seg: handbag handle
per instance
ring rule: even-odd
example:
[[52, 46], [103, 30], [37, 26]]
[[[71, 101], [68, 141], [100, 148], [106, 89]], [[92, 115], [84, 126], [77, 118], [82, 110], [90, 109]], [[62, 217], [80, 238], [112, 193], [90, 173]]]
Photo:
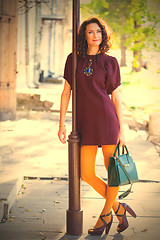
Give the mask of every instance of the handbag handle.
[[[114, 153], [113, 156], [116, 157], [116, 154], [118, 150], [118, 156], [120, 156], [120, 143], [119, 141], [117, 145]], [[123, 145], [122, 148], [122, 154], [124, 154], [124, 150], [126, 150], [127, 155], [129, 155], [129, 153], [128, 149], [126, 145]]]

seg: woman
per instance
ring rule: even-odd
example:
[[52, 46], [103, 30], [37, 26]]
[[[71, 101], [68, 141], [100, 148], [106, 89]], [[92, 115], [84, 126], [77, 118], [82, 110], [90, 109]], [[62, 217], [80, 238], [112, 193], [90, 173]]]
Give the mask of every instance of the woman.
[[[116, 197], [120, 187], [110, 187], [100, 178], [95, 173], [95, 160], [98, 147], [101, 146], [104, 159], [104, 164], [107, 171], [108, 169], [109, 159], [113, 154], [118, 140], [123, 145], [125, 145], [121, 103], [119, 92], [120, 76], [119, 66], [116, 58], [110, 56], [106, 54], [110, 48], [110, 38], [107, 33], [104, 25], [98, 18], [90, 18], [82, 23], [80, 27], [77, 42], [77, 67], [76, 71], [77, 89], [77, 127], [81, 137], [81, 178], [93, 187], [105, 200], [105, 204], [98, 220], [93, 228], [88, 230], [88, 233], [92, 235], [101, 235], [106, 228], [106, 234], [108, 234], [113, 220], [111, 209], [112, 208], [120, 222], [117, 228], [118, 233], [124, 231], [128, 226], [126, 215], [127, 210], [134, 218], [136, 215], [128, 205], [123, 203], [121, 204], [117, 202]], [[65, 82], [63, 91], [61, 97], [60, 120], [58, 135], [61, 142], [66, 143], [66, 129], [64, 123], [67, 109], [70, 98], [72, 85], [72, 54], [70, 54], [66, 61], [64, 76]]]

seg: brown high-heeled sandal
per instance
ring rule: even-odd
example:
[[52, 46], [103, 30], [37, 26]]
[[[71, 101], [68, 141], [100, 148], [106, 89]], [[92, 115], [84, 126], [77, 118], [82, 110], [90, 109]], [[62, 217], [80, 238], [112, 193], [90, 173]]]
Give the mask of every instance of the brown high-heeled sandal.
[[[106, 232], [104, 233], [108, 234], [111, 227], [113, 220], [113, 216], [111, 211], [110, 213], [105, 215], [101, 215], [100, 218], [104, 224], [100, 227], [98, 228], [93, 228], [88, 230], [88, 234], [98, 236], [98, 235], [102, 235], [103, 232], [106, 227]], [[103, 218], [110, 215], [111, 213], [111, 220], [107, 225], [107, 223]]]
[[[135, 214], [135, 213], [127, 204], [123, 203], [119, 203], [119, 205], [117, 211], [115, 212], [116, 216], [121, 217], [122, 217], [122, 223], [118, 225], [117, 230], [119, 232], [121, 232], [127, 229], [129, 225], [128, 221], [126, 217], [126, 211], [132, 216], [135, 218], [138, 216]], [[125, 210], [124, 214], [119, 215], [119, 214], [116, 213], [119, 211], [120, 205], [122, 205]]]

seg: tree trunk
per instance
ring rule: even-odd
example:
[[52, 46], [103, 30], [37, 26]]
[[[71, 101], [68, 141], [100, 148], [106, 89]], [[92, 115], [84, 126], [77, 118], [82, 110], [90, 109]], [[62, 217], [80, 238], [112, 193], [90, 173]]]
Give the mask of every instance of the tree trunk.
[[141, 68], [143, 65], [141, 53], [141, 51], [134, 51], [133, 54], [134, 58], [132, 67], [132, 71], [138, 72], [141, 71]]
[[125, 40], [126, 40], [125, 34], [122, 34], [121, 37], [121, 41], [120, 45], [121, 51], [121, 60], [120, 65], [121, 67], [126, 66], [126, 52], [125, 54], [126, 49], [125, 45], [123, 44], [125, 44]]
[[[139, 47], [138, 49], [133, 51], [134, 61], [133, 59], [132, 71], [138, 72], [141, 71], [141, 67], [143, 66], [142, 57], [141, 50], [139, 50]], [[140, 26], [139, 24], [138, 26], [136, 19], [134, 22], [134, 27], [136, 32], [137, 30]], [[136, 44], [137, 46], [140, 42], [140, 40], [135, 40], [134, 44], [135, 46], [135, 50], [136, 48]]]

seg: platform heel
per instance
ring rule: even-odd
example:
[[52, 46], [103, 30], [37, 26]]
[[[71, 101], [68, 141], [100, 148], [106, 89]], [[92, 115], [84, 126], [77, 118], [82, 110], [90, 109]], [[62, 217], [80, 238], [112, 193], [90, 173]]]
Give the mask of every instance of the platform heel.
[[[119, 205], [117, 211], [115, 212], [116, 216], [121, 217], [122, 217], [122, 223], [118, 225], [117, 230], [118, 232], [122, 232], [127, 229], [129, 225], [126, 215], [126, 210], [132, 217], [136, 218], [137, 216], [135, 213], [127, 204], [123, 203], [119, 203]], [[119, 210], [120, 206], [121, 204], [125, 210], [124, 214], [117, 214]]]
[[[98, 236], [102, 235], [103, 231], [104, 233], [105, 227], [106, 229], [105, 233], [108, 234], [111, 227], [113, 220], [113, 216], [111, 211], [110, 213], [105, 215], [101, 215], [100, 218], [104, 224], [103, 223], [102, 227], [98, 228], [93, 228], [88, 230], [88, 234], [96, 236], [100, 235]], [[103, 218], [110, 215], [111, 213], [111, 220], [107, 225], [107, 223]]]

